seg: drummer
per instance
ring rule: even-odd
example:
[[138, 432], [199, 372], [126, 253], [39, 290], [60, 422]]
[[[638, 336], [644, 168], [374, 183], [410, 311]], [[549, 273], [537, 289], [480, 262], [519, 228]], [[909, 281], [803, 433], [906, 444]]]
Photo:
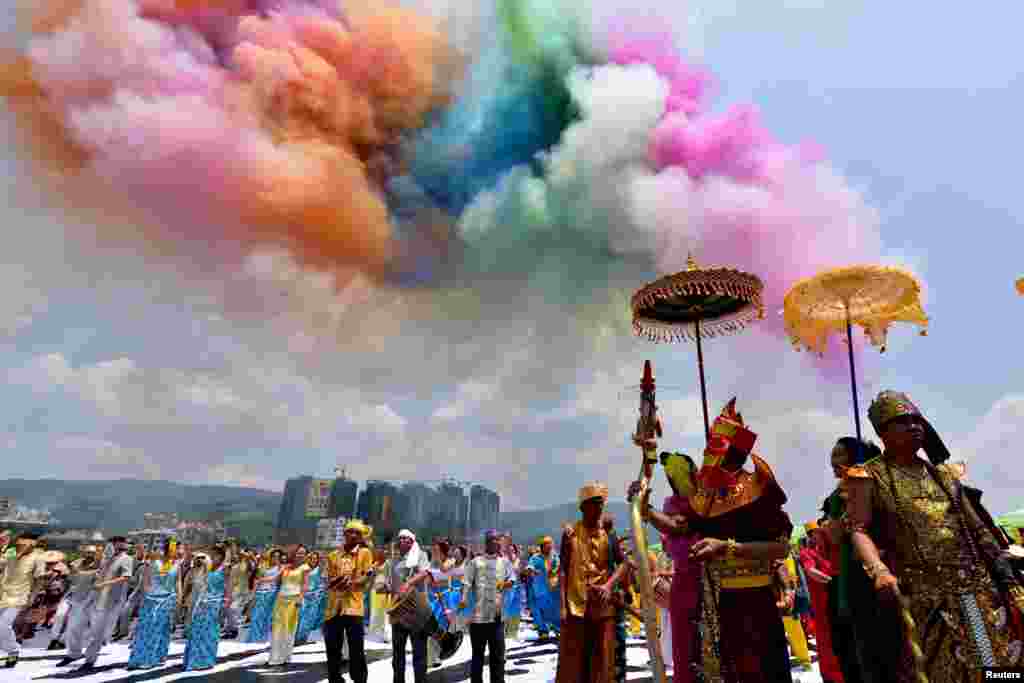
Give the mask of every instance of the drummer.
[[[396, 605], [400, 598], [411, 590], [426, 592], [426, 583], [430, 577], [430, 560], [426, 553], [421, 550], [413, 533], [408, 530], [402, 530], [398, 536], [398, 544], [399, 556], [392, 565], [389, 580], [390, 591], [396, 598], [391, 602]], [[414, 679], [415, 683], [426, 683], [427, 671], [427, 632], [413, 632], [401, 624], [392, 622], [392, 662], [395, 683], [404, 683], [406, 662], [405, 655], [407, 641], [411, 640], [412, 644]]]

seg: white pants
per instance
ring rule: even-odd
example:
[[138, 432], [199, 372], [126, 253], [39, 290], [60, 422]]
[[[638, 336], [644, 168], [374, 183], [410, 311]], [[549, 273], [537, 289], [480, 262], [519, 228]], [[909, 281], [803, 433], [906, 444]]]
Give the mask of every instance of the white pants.
[[23, 608], [4, 608], [0, 610], [0, 651], [4, 651], [9, 655], [14, 655], [20, 653], [20, 647], [17, 641], [13, 628], [13, 623]]
[[670, 616], [668, 610], [664, 608], [659, 608], [662, 631], [660, 641], [663, 661], [667, 669], [673, 669], [673, 660], [672, 633]]
[[92, 600], [81, 603], [71, 603], [71, 607], [66, 619], [66, 626], [64, 641], [67, 651], [67, 656], [76, 659], [81, 657], [83, 649], [86, 645], [91, 623], [92, 609]]
[[98, 657], [103, 646], [110, 639], [120, 614], [120, 605], [108, 608], [92, 608], [91, 621], [89, 630], [88, 643], [85, 654], [86, 662], [95, 662]]

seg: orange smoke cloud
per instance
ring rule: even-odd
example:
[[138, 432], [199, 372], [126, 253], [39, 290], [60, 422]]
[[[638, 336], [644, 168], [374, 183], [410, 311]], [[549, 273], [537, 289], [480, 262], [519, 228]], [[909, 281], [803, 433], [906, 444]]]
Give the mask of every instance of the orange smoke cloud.
[[[155, 216], [165, 230], [147, 236], [165, 242], [199, 231], [219, 230], [242, 246], [269, 243], [286, 245], [301, 261], [327, 269], [355, 267], [380, 274], [394, 256], [392, 228], [376, 170], [386, 165], [402, 135], [423, 125], [428, 113], [448, 99], [452, 57], [443, 34], [425, 17], [398, 7], [366, 4], [342, 15], [295, 2], [268, 17], [241, 14], [249, 3], [240, 1], [148, 0], [140, 11], [131, 3], [63, 0], [37, 5], [28, 23], [34, 35], [27, 53], [4, 59], [0, 67], [0, 93], [15, 113], [30, 155], [58, 174], [62, 194], [69, 178], [88, 185], [94, 202], [97, 178], [115, 204], [125, 200]], [[216, 31], [200, 17], [202, 11], [217, 10]]]

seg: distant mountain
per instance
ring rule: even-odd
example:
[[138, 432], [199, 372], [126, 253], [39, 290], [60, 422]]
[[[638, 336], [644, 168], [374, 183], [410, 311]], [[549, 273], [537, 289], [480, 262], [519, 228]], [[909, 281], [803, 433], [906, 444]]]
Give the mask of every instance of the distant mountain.
[[[533, 544], [540, 537], [550, 534], [558, 545], [563, 523], [576, 521], [581, 518], [577, 503], [567, 503], [543, 509], [501, 513], [501, 530], [509, 532], [517, 544]], [[615, 528], [620, 535], [631, 536], [629, 505], [621, 501], [611, 501], [606, 506], [606, 512], [611, 514], [615, 520]], [[648, 541], [652, 544], [659, 542], [657, 532], [648, 527]]]
[[99, 528], [108, 533], [122, 533], [142, 527], [145, 512], [174, 513], [185, 519], [204, 519], [216, 515], [229, 519], [240, 516], [275, 519], [280, 506], [281, 493], [238, 487], [202, 485], [195, 486], [163, 481], [133, 480], [97, 481], [32, 480], [8, 479], [0, 481], [0, 497], [9, 496], [15, 499], [16, 505], [49, 511], [55, 526], [67, 528]]

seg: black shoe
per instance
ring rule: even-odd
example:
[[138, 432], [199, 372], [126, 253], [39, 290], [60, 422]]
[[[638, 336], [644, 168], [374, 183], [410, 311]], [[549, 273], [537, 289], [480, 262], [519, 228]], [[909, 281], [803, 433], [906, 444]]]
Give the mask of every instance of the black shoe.
[[17, 664], [19, 660], [19, 654], [15, 654], [7, 656], [5, 663], [5, 668], [14, 668]]
[[89, 671], [95, 668], [95, 662], [86, 661], [81, 667], [79, 667], [77, 671]]
[[64, 667], [78, 660], [75, 658], [67, 656], [62, 659], [55, 665], [58, 667]]
[[46, 651], [52, 651], [65, 649], [65, 644], [59, 640], [52, 640], [48, 646]]

